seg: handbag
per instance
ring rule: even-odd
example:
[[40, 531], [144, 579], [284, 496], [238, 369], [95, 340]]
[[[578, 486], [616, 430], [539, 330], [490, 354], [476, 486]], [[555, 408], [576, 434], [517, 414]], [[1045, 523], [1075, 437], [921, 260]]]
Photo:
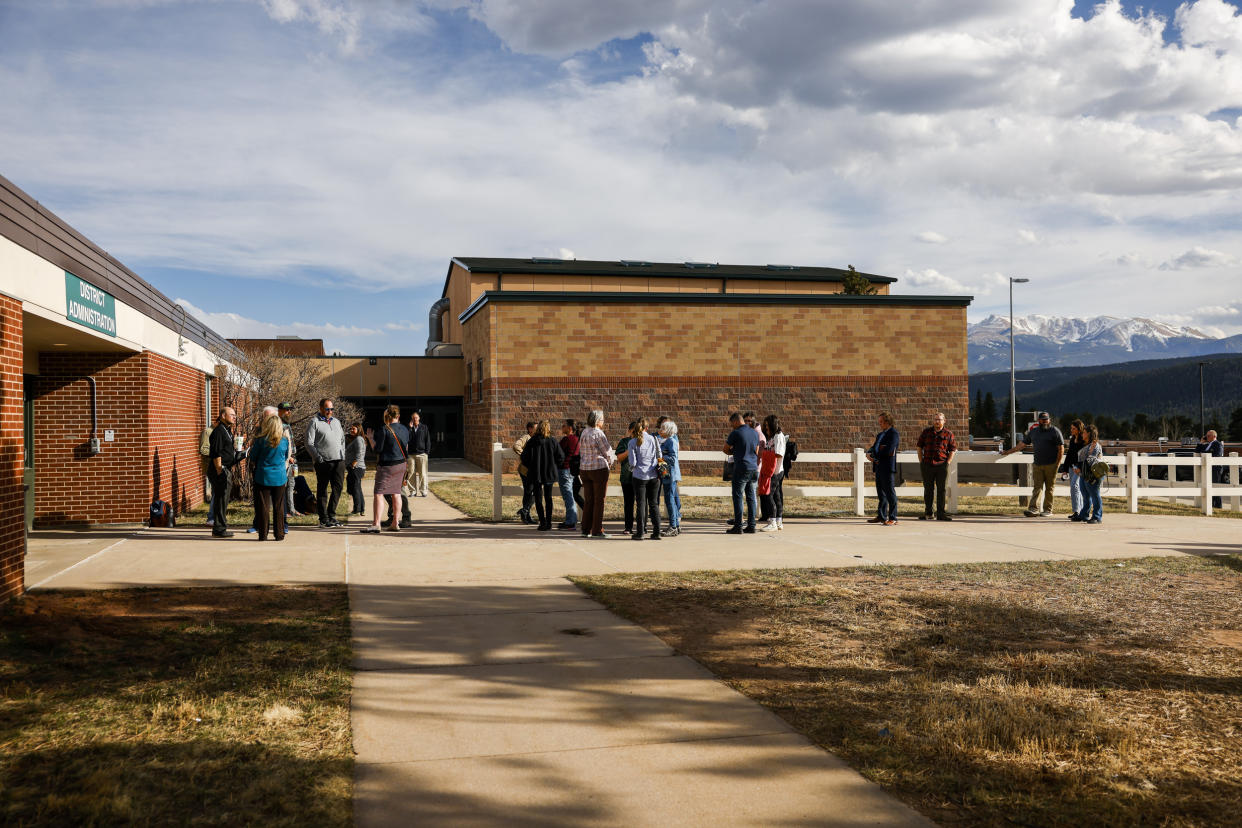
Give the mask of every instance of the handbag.
[[734, 462], [726, 461], [724, 465], [722, 477], [723, 481], [728, 482], [733, 479], [733, 470]]

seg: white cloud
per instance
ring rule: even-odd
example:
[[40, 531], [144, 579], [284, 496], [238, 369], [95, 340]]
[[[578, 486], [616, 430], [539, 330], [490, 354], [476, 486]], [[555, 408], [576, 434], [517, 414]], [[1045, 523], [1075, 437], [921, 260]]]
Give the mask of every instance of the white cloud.
[[1233, 300], [1220, 305], [1214, 305], [1197, 308], [1193, 314], [1196, 319], [1223, 324], [1236, 325], [1242, 321], [1242, 300]]
[[1237, 257], [1223, 252], [1196, 246], [1178, 256], [1159, 265], [1159, 269], [1164, 271], [1197, 268], [1208, 268], [1228, 266], [1239, 263]]
[[1040, 243], [1040, 238], [1033, 230], [1027, 229], [1019, 229], [1016, 235], [1019, 242], [1026, 245], [1034, 245]]
[[940, 245], [946, 243], [950, 240], [942, 234], [934, 231], [924, 231], [919, 233], [915, 237], [916, 241], [926, 244]]
[[372, 336], [380, 334], [379, 330], [361, 327], [332, 324], [314, 324], [301, 322], [287, 323], [274, 323], [248, 318], [232, 312], [208, 312], [179, 297], [175, 303], [184, 307], [189, 314], [226, 338], [274, 338], [281, 335], [294, 335], [306, 338], [330, 338], [364, 336]]
[[959, 281], [943, 274], [934, 269], [927, 269], [920, 271], [907, 270], [902, 278], [904, 283], [920, 288], [926, 288], [950, 294], [967, 294], [971, 292], [971, 288]]
[[390, 331], [400, 331], [417, 332], [425, 329], [425, 324], [415, 322], [408, 320], [402, 320], [398, 322], [389, 322], [384, 325], [384, 329]]

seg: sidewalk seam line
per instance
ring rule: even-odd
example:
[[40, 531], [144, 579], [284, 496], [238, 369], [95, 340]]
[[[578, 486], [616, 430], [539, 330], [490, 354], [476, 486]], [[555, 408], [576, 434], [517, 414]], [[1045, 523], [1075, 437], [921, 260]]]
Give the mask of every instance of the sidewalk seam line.
[[355, 765], [381, 766], [464, 760], [546, 755], [588, 751], [609, 750], [679, 744], [687, 744], [757, 738], [769, 736], [791, 735], [802, 739], [807, 746], [824, 750], [803, 735], [789, 728], [784, 730], [758, 732], [726, 736], [677, 739], [589, 747], [528, 751], [508, 753], [478, 754], [435, 758], [366, 762], [355, 759]]
[[670, 648], [670, 652], [625, 656], [602, 656], [588, 659], [580, 657], [570, 656], [560, 659], [549, 659], [533, 661], [512, 661], [480, 662], [465, 664], [449, 664], [415, 665], [404, 667], [354, 667], [354, 672], [381, 673], [407, 673], [431, 670], [494, 667], [521, 666], [548, 664], [590, 663], [600, 661], [613, 661], [679, 657], [680, 653]]
[[125, 537], [118, 540], [101, 550], [31, 586], [25, 588], [27, 591], [35, 589], [64, 574], [100, 556], [125, 542], [133, 537], [137, 537], [137, 533], [133, 535]]
[[[562, 609], [534, 610], [505, 610], [494, 612], [469, 612], [417, 615], [394, 615], [374, 616], [378, 619], [385, 620], [402, 620], [418, 618], [429, 618], [427, 619], [462, 617], [484, 617], [504, 615], [529, 614], [546, 614], [592, 612], [610, 612], [605, 606], [596, 608]], [[584, 600], [593, 600], [586, 597]]]

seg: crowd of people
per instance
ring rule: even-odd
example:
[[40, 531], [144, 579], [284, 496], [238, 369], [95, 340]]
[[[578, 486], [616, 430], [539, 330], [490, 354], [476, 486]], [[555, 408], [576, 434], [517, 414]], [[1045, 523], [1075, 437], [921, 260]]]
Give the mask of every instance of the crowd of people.
[[[343, 526], [336, 516], [343, 488], [351, 498], [351, 516], [366, 516], [362, 483], [369, 448], [376, 464], [371, 525], [359, 530], [365, 533], [380, 533], [382, 505], [387, 502], [389, 512], [382, 525], [391, 532], [412, 527], [409, 497], [428, 497], [428, 459], [431, 449], [431, 433], [415, 411], [403, 425], [399, 407], [391, 404], [383, 413], [383, 426], [377, 431], [356, 423], [346, 427], [334, 415], [334, 400], [320, 399], [318, 412], [307, 423], [304, 446], [311, 459], [316, 480], [316, 495], [304, 498], [318, 514], [320, 529]], [[287, 516], [299, 516], [296, 489], [297, 473], [296, 446], [292, 429], [293, 405], [284, 402], [263, 408], [255, 432], [249, 437], [236, 433], [237, 416], [233, 407], [222, 408], [213, 428], [203, 436], [202, 446], [211, 493], [210, 526], [215, 537], [229, 537], [228, 512], [235, 467], [244, 462], [251, 478], [255, 518], [249, 530], [265, 541], [270, 533], [277, 542], [287, 534]]]
[[[665, 415], [650, 423], [644, 416], [629, 422], [624, 436], [614, 446], [605, 433], [604, 411], [593, 410], [583, 423], [567, 418], [561, 423], [559, 438], [553, 436], [551, 420], [529, 421], [512, 445], [522, 483], [522, 504], [517, 513], [523, 523], [537, 525], [538, 531], [552, 531], [553, 486], [557, 486], [564, 505], [564, 519], [555, 527], [559, 530], [577, 530], [586, 538], [609, 538], [603, 527], [604, 504], [611, 471], [616, 469], [623, 496], [624, 531], [632, 540], [669, 538], [681, 533], [681, 502], [678, 488], [682, 477], [677, 423]], [[733, 513], [729, 533], [753, 533], [757, 530], [756, 495], [762, 498], [763, 511], [757, 521], [767, 522], [762, 531], [783, 530], [782, 483], [786, 468], [787, 439], [776, 416], [771, 414], [758, 424], [753, 413], [734, 413], [729, 417], [730, 432], [722, 450], [727, 455], [725, 477], [732, 481]]]

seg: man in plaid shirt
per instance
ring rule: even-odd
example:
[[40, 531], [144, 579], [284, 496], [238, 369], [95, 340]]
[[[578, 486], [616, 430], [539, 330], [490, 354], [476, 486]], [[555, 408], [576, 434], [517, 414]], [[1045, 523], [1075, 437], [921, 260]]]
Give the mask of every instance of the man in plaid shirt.
[[938, 412], [934, 415], [931, 426], [923, 430], [917, 444], [924, 490], [925, 511], [920, 520], [930, 520], [933, 515], [933, 491], [935, 496], [936, 520], [947, 521], [953, 520], [946, 512], [946, 486], [948, 469], [952, 458], [957, 449], [954, 436], [945, 426], [946, 419], [943, 413]]

